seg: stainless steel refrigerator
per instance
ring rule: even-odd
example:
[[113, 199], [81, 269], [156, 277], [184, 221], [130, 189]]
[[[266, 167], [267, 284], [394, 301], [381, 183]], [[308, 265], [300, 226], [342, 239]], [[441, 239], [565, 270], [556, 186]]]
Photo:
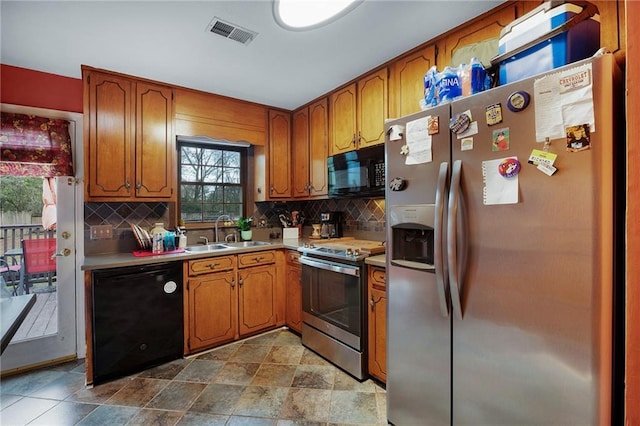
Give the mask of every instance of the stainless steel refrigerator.
[[[614, 256], [622, 230], [619, 194], [624, 165], [617, 158], [625, 139], [616, 137], [615, 79], [618, 72], [611, 54], [565, 66], [548, 74], [554, 84], [565, 70], [589, 71], [587, 75], [563, 78], [555, 103], [541, 88], [541, 76], [529, 78], [402, 118], [388, 121], [386, 149], [387, 276], [388, 284], [387, 399], [389, 423], [396, 425], [586, 425], [609, 424], [612, 414], [614, 293], [621, 270], [621, 258]], [[573, 150], [570, 139], [551, 130], [558, 104], [563, 126], [582, 125], [589, 137], [587, 143]], [[536, 140], [548, 129], [552, 136], [548, 144]], [[585, 93], [582, 100], [563, 91], [576, 89]], [[537, 166], [552, 159], [556, 155], [551, 169]], [[457, 134], [450, 130], [450, 117], [456, 117], [453, 127]], [[587, 119], [592, 105], [592, 123]], [[535, 161], [528, 161], [536, 149]]]

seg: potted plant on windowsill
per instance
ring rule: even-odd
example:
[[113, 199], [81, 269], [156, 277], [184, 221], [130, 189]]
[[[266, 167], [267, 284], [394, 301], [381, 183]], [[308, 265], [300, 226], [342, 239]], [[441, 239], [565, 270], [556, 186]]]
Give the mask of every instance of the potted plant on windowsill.
[[236, 225], [240, 231], [240, 236], [243, 241], [248, 241], [252, 239], [252, 233], [251, 226], [253, 219], [252, 217], [245, 218], [241, 217], [236, 221]]

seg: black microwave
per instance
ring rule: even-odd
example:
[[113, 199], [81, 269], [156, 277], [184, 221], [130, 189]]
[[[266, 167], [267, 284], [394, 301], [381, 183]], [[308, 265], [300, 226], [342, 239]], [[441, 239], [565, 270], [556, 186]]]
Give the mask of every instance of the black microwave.
[[368, 198], [385, 197], [385, 162], [384, 145], [380, 144], [369, 147], [334, 155], [328, 158], [328, 194], [331, 198], [354, 197], [363, 197]]

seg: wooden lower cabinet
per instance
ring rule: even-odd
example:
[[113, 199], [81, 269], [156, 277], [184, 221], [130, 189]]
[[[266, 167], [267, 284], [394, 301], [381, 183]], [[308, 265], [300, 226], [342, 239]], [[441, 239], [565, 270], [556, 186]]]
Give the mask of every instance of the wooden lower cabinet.
[[266, 329], [275, 327], [277, 322], [277, 310], [276, 269], [272, 266], [261, 266], [259, 267], [252, 267], [238, 271], [239, 299], [239, 330], [240, 338]]
[[299, 261], [300, 252], [289, 250], [286, 254], [286, 325], [291, 329], [301, 334], [302, 324], [302, 308], [301, 267]]
[[194, 353], [284, 324], [284, 297], [279, 278], [278, 255], [276, 251], [271, 250], [227, 256], [219, 256], [185, 262], [184, 330], [185, 338], [184, 351], [185, 355]]
[[189, 305], [188, 309], [189, 317], [189, 328], [187, 344], [190, 353], [222, 343], [234, 340], [237, 334], [237, 323], [238, 295], [236, 288], [234, 271], [209, 274], [191, 279], [189, 283]]
[[387, 307], [386, 284], [386, 272], [384, 268], [368, 265], [368, 300], [369, 304], [368, 317], [368, 370], [370, 375], [383, 382], [386, 382], [386, 315]]

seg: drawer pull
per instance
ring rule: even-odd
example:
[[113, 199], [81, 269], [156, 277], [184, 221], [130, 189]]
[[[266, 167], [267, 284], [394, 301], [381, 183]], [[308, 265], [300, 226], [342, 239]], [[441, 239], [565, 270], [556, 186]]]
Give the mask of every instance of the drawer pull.
[[208, 263], [208, 267], [211, 269], [213, 269], [219, 264], [215, 263], [211, 263], [209, 265]]

